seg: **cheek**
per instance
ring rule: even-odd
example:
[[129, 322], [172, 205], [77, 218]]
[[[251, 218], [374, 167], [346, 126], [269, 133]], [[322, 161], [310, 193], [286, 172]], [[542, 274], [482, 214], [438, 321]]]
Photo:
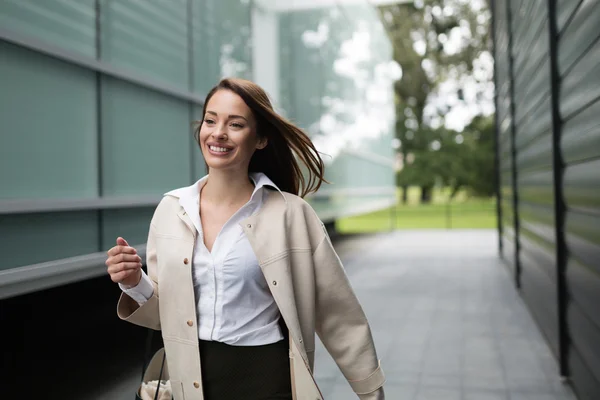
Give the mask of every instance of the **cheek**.
[[242, 147], [243, 147], [245, 152], [251, 154], [256, 150], [257, 142], [257, 138], [253, 135], [249, 134], [244, 137]]
[[200, 130], [199, 134], [199, 138], [201, 142], [204, 142], [209, 135], [210, 137], [211, 130], [205, 125], [203, 125]]

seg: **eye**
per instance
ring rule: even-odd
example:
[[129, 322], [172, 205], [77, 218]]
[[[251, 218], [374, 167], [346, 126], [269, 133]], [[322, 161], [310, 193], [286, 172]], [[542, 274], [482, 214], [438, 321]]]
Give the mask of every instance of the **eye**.
[[211, 119], [205, 119], [204, 122], [209, 125], [214, 124], [214, 121]]
[[239, 123], [233, 122], [235, 123], [233, 123], [230, 125], [236, 128], [240, 129], [244, 127], [245, 126]]

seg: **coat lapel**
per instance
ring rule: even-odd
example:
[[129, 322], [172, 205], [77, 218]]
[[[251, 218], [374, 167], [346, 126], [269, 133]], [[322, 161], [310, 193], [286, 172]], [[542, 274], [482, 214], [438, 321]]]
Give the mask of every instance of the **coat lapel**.
[[183, 208], [181, 208], [178, 213], [178, 217], [184, 222], [191, 231], [195, 239], [197, 232], [197, 231], [187, 213]]

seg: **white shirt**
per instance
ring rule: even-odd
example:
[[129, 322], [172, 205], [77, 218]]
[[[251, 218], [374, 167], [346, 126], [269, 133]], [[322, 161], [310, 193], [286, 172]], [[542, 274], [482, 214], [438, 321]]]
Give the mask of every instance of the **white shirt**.
[[[217, 341], [232, 345], [246, 346], [265, 345], [284, 339], [278, 322], [280, 314], [250, 244], [239, 223], [244, 219], [258, 212], [269, 193], [263, 186], [269, 185], [278, 188], [267, 176], [261, 173], [251, 173], [250, 177], [255, 185], [251, 199], [227, 221], [216, 238], [211, 252], [205, 247], [199, 209], [200, 191], [206, 182], [208, 175], [191, 186], [177, 189], [168, 193], [179, 197], [179, 202], [190, 218], [198, 233], [193, 255], [192, 274], [197, 311], [199, 339]], [[154, 290], [150, 279], [142, 270], [142, 278], [136, 287], [129, 288], [119, 285], [124, 292], [141, 305], [151, 298]]]

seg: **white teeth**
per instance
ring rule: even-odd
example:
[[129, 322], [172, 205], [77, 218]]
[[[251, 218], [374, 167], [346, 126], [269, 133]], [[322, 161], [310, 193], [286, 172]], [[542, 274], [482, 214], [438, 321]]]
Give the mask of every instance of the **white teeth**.
[[217, 152], [227, 152], [231, 150], [229, 149], [228, 149], [220, 147], [213, 146], [209, 146], [210, 150]]

